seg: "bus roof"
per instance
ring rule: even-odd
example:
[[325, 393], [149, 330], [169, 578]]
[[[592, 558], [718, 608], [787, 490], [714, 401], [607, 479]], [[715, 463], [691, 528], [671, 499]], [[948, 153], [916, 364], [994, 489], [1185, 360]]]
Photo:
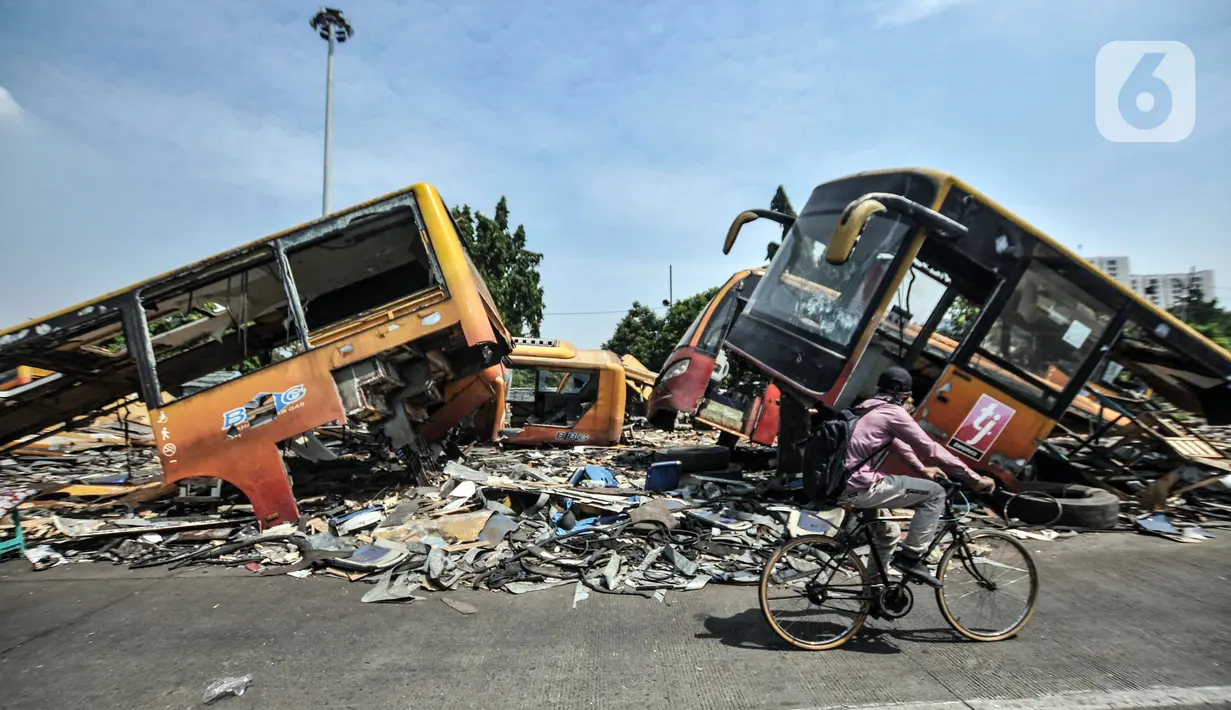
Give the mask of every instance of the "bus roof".
[[1104, 279], [1122, 294], [1172, 327], [1184, 332], [1215, 350], [1220, 358], [1231, 365], [1231, 354], [1177, 317], [1140, 296], [1118, 281], [1109, 277], [1091, 263], [1056, 240], [966, 182], [951, 174], [925, 167], [907, 167], [866, 171], [848, 175], [828, 182], [838, 182], [857, 177], [888, 174], [913, 173], [932, 178], [941, 189], [949, 185], [956, 186], [978, 198], [1001, 215], [1062, 255], [1071, 259], [1087, 271]]

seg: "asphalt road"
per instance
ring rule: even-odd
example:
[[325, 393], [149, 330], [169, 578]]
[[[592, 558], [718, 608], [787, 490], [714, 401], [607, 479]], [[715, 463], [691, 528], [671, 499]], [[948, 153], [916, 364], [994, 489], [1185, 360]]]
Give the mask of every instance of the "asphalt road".
[[80, 563], [34, 574], [22, 560], [0, 564], [0, 708], [200, 708], [205, 685], [222, 676], [253, 674], [247, 693], [215, 702], [219, 708], [648, 708], [828, 708], [909, 703], [912, 710], [979, 708], [1231, 707], [1231, 530], [1215, 541], [1187, 545], [1133, 534], [1098, 534], [1057, 542], [1030, 542], [1039, 557], [1044, 585], [1037, 614], [1018, 639], [989, 645], [960, 641], [944, 624], [930, 595], [921, 593], [914, 614], [893, 624], [875, 621], [842, 649], [820, 653], [786, 650], [761, 620], [753, 587], [709, 587], [699, 592], [668, 594], [666, 603], [593, 594], [573, 610], [571, 586], [521, 596], [472, 592], [451, 594], [479, 608], [476, 616], [461, 615], [435, 597], [403, 607], [359, 603], [368, 586], [327, 578], [259, 578], [238, 570], [161, 572]]

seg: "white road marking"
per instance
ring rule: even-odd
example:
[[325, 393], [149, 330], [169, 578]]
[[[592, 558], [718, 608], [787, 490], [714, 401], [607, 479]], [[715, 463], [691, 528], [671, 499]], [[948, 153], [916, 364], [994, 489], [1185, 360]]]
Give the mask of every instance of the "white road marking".
[[1231, 704], [1231, 686], [1208, 686], [1189, 688], [1160, 687], [1142, 690], [1102, 691], [1043, 695], [1032, 698], [1006, 699], [990, 699], [982, 698], [963, 701], [920, 702], [887, 704], [846, 705], [811, 708], [806, 710], [871, 710], [875, 709], [894, 710], [1134, 710], [1150, 708], [1169, 708], [1204, 704], [1225, 703]]

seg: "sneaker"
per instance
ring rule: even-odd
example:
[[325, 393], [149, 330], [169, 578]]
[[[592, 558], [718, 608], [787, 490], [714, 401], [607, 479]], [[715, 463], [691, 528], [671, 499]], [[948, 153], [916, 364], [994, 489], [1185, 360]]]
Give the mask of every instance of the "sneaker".
[[900, 552], [895, 554], [890, 566], [900, 571], [909, 578], [926, 584], [935, 588], [942, 588], [944, 583], [932, 575], [925, 563], [920, 558]]

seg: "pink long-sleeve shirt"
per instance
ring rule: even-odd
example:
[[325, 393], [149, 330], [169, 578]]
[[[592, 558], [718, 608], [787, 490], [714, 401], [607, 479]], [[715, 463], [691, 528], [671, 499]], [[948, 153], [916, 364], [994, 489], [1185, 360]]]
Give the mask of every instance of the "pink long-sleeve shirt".
[[849, 493], [867, 490], [886, 475], [874, 469], [878, 457], [872, 455], [888, 445], [891, 450], [917, 475], [926, 467], [921, 458], [940, 468], [949, 476], [960, 481], [975, 483], [980, 477], [953, 454], [929, 437], [903, 406], [877, 399], [870, 399], [858, 405], [857, 410], [869, 410], [855, 424], [843, 464], [849, 469], [859, 465], [850, 475], [846, 488]]

